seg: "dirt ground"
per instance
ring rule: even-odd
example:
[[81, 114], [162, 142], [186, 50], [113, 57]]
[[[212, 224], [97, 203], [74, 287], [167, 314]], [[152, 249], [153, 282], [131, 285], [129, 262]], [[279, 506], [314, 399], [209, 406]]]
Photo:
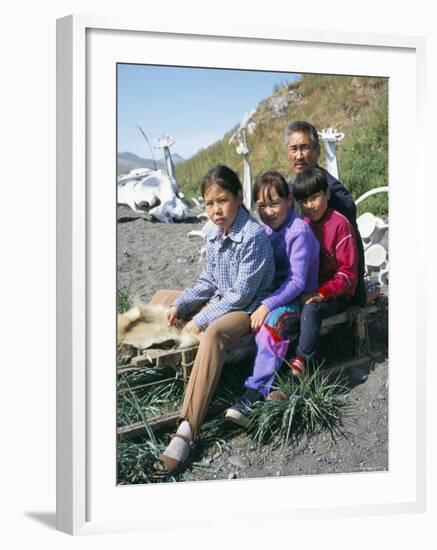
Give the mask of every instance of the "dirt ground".
[[[382, 353], [382, 358], [366, 368], [367, 380], [358, 384], [351, 375], [347, 380], [350, 388], [349, 396], [352, 407], [345, 424], [346, 437], [339, 437], [334, 441], [328, 432], [307, 441], [302, 441], [297, 448], [266, 445], [259, 449], [252, 444], [241, 429], [235, 429], [224, 436], [224, 443], [218, 451], [217, 445], [201, 447], [184, 476], [184, 480], [229, 479], [265, 477], [283, 475], [302, 475], [375, 471], [388, 470], [388, 395], [387, 324], [386, 319], [369, 326], [371, 349]], [[156, 290], [163, 288], [172, 289], [182, 289], [193, 284], [201, 269], [201, 251], [202, 239], [197, 236], [188, 238], [188, 231], [201, 229], [204, 223], [196, 218], [198, 211], [192, 210], [192, 218], [183, 223], [167, 224], [152, 221], [145, 215], [136, 214], [126, 208], [120, 207], [118, 218], [118, 289], [147, 302]]]

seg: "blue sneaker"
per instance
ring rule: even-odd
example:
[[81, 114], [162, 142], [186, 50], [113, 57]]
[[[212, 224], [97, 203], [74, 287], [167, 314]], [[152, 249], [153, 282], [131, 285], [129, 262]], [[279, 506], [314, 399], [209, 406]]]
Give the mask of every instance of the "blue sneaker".
[[245, 428], [248, 427], [250, 419], [249, 417], [250, 413], [250, 408], [255, 402], [264, 400], [264, 396], [257, 390], [252, 388], [248, 388], [243, 396], [237, 400], [236, 404], [226, 410], [225, 419]]

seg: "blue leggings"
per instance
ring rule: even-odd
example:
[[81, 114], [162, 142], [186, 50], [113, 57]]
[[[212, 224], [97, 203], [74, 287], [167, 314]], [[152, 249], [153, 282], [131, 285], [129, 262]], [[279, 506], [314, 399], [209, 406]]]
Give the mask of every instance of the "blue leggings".
[[280, 368], [288, 350], [290, 331], [298, 325], [299, 318], [300, 305], [294, 302], [275, 309], [269, 314], [264, 323], [256, 335], [255, 339], [257, 347], [257, 353], [254, 364], [253, 373], [245, 382], [246, 388], [252, 388], [257, 390], [266, 397], [270, 391], [276, 372]]
[[342, 312], [346, 310], [350, 304], [350, 300], [342, 295], [336, 299], [325, 302], [307, 304], [303, 306], [300, 319], [300, 330], [296, 353], [307, 360], [310, 360], [314, 355], [317, 349], [319, 339], [320, 327], [322, 320]]

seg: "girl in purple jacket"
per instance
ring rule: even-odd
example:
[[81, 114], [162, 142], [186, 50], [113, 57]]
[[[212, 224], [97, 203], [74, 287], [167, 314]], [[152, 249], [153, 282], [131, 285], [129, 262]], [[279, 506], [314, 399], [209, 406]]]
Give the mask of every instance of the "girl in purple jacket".
[[280, 367], [288, 349], [290, 328], [299, 321], [299, 296], [303, 293], [314, 292], [318, 287], [319, 265], [319, 244], [308, 224], [298, 217], [292, 210], [292, 194], [286, 181], [280, 173], [268, 170], [257, 177], [252, 193], [263, 225], [273, 247], [275, 260], [275, 274], [274, 287], [276, 291], [264, 300], [251, 316], [251, 328], [256, 334], [257, 353], [252, 376], [245, 381], [246, 391], [233, 407], [226, 411], [225, 418], [244, 427], [248, 426], [247, 406], [257, 401], [264, 400], [270, 391], [276, 372]]

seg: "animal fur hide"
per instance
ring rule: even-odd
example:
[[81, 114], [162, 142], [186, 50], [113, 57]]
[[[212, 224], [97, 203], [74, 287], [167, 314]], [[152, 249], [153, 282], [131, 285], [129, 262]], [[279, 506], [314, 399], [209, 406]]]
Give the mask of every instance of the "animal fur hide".
[[182, 332], [183, 322], [177, 321], [175, 325], [170, 327], [167, 325], [166, 316], [168, 308], [160, 304], [150, 305], [139, 303], [124, 313], [118, 315], [118, 332], [117, 337], [119, 345], [129, 345], [139, 349], [146, 349], [153, 346], [158, 347], [166, 347], [183, 348], [196, 345], [199, 341], [197, 337], [191, 332]]

